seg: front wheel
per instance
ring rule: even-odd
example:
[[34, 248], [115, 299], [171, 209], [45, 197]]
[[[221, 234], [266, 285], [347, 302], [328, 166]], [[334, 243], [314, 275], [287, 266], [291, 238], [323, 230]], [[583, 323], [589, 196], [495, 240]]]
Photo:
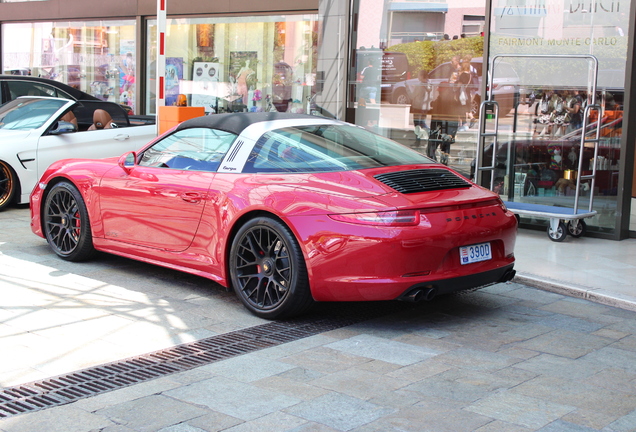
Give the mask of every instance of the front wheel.
[[560, 220], [556, 228], [557, 229], [552, 229], [551, 223], [548, 225], [547, 232], [548, 236], [552, 241], [557, 242], [562, 242], [566, 237], [568, 233], [566, 225]]
[[2, 210], [12, 203], [17, 187], [17, 183], [16, 176], [10, 166], [4, 162], [0, 160], [0, 210]]
[[47, 242], [56, 254], [67, 261], [81, 261], [89, 259], [95, 254], [87, 209], [80, 193], [74, 185], [66, 182], [62, 182], [55, 185], [48, 194], [44, 203], [43, 216], [43, 228]]
[[310, 292], [306, 266], [299, 245], [291, 232], [285, 225], [269, 217], [259, 217], [250, 220], [240, 228], [232, 244], [229, 259], [229, 271], [233, 287], [243, 304], [255, 315], [267, 319], [275, 319], [293, 316], [304, 312], [314, 303]]

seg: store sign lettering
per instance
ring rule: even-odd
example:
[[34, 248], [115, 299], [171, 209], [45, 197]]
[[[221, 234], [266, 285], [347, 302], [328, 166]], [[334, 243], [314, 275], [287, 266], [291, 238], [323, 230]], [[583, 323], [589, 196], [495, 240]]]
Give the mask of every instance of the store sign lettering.
[[498, 39], [498, 45], [503, 46], [583, 46], [588, 46], [592, 45], [597, 46], [614, 46], [618, 44], [618, 37], [580, 38], [543, 39], [541, 38], [519, 38], [503, 37]]
[[591, 1], [570, 1], [570, 13], [597, 13], [602, 11], [607, 12], [620, 12], [620, 1], [601, 1]]
[[[505, 6], [502, 8], [496, 8], [495, 13], [501, 18], [515, 16], [540, 17], [555, 13], [562, 14], [564, 5], [556, 3], [544, 4], [546, 3], [537, 3], [533, 5], [511, 6]], [[571, 0], [567, 11], [572, 14], [601, 13], [599, 12], [620, 13], [620, 1], [612, 0], [598, 0], [594, 1], [586, 0]]]
[[527, 6], [504, 6], [498, 14], [502, 18], [509, 16], [537, 16], [535, 17], [546, 16], [548, 13], [548, 7], [545, 5], [539, 5], [531, 6], [525, 5]]

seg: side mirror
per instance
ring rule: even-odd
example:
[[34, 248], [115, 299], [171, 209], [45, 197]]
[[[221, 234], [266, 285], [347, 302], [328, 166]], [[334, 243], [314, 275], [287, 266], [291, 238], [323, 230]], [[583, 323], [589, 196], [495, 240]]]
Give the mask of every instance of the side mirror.
[[77, 132], [78, 128], [73, 123], [62, 121], [58, 121], [57, 124], [54, 129], [49, 132], [50, 135], [61, 135], [61, 134]]
[[121, 156], [118, 161], [118, 164], [128, 175], [136, 165], [136, 160], [137, 154], [134, 152], [128, 152]]

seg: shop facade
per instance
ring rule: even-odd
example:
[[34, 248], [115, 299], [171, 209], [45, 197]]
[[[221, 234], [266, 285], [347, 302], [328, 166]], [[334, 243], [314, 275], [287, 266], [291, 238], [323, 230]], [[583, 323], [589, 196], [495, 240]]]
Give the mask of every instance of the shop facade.
[[[486, 98], [498, 102], [497, 134], [502, 167], [495, 171], [495, 190], [511, 201], [572, 207], [574, 196], [572, 180], [596, 167], [595, 183], [580, 186], [579, 195], [583, 207], [593, 198], [597, 215], [586, 220], [589, 234], [614, 240], [636, 235], [632, 201], [636, 191], [634, 175], [634, 104], [634, 8], [628, 0], [548, 0], [520, 2], [489, 0], [402, 1], [394, 0], [303, 0], [295, 2], [276, 1], [258, 5], [245, 1], [209, 4], [198, 2], [169, 2], [166, 35], [166, 105], [176, 103], [178, 94], [186, 94], [188, 105], [204, 107], [207, 114], [244, 111], [286, 111], [338, 117], [385, 135], [453, 167], [467, 176], [474, 176], [481, 120], [480, 105]], [[5, 73], [28, 74], [60, 80], [100, 98], [127, 104], [137, 113], [155, 114], [156, 1], [98, 3], [89, 0], [80, 6], [69, 0], [0, 2], [0, 63]], [[584, 153], [584, 171], [578, 172], [577, 134], [581, 112], [594, 101], [602, 108], [591, 115], [602, 130], [599, 154]], [[534, 227], [545, 226], [546, 220], [524, 216], [521, 223]], [[596, 61], [599, 74], [592, 73]]]
[[[479, 183], [498, 192], [505, 201], [531, 209], [554, 205], [557, 213], [572, 213], [574, 207], [587, 210], [591, 202], [596, 215], [583, 219], [588, 235], [614, 239], [633, 237], [636, 230], [634, 161], [633, 93], [634, 31], [634, 6], [629, 1], [557, 0], [517, 2], [506, 0], [475, 2], [456, 0], [441, 2], [410, 2], [371, 0], [353, 0], [346, 119], [402, 142], [473, 178], [479, 172]], [[550, 219], [537, 210], [534, 215], [521, 214], [521, 226], [546, 229]], [[484, 100], [497, 101], [497, 114], [479, 111]], [[589, 141], [597, 125], [600, 131], [597, 152]], [[411, 25], [413, 19], [425, 24], [418, 28]], [[479, 167], [475, 167], [478, 147], [480, 151]], [[598, 106], [584, 116], [588, 107]], [[375, 79], [365, 77], [370, 70]], [[382, 72], [374, 75], [373, 68]]]

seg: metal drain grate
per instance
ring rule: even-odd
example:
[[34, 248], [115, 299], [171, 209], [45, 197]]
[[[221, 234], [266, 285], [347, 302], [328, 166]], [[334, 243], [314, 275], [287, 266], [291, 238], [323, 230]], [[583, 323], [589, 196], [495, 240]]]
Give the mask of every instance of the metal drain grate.
[[203, 365], [297, 340], [413, 307], [408, 304], [396, 302], [363, 304], [337, 304], [330, 308], [330, 315], [321, 314], [293, 320], [268, 323], [184, 344], [143, 355], [89, 368], [68, 374], [7, 388], [0, 389], [0, 418], [36, 411], [65, 404], [160, 377], [189, 370]]

